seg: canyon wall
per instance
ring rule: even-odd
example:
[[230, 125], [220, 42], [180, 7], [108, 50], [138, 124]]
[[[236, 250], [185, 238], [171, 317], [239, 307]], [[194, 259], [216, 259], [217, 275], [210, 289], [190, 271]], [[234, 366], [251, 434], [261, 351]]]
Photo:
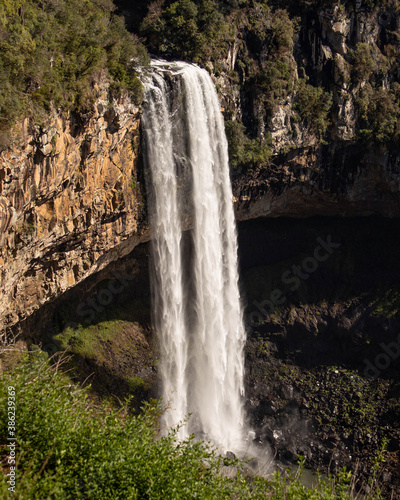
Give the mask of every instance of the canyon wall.
[[127, 255], [145, 236], [145, 211], [144, 184], [138, 172], [140, 141], [139, 136], [140, 113], [126, 94], [116, 99], [110, 95], [106, 85], [96, 86], [97, 100], [91, 115], [71, 115], [66, 118], [53, 113], [46, 128], [39, 127], [27, 120], [19, 124], [14, 132], [15, 139], [11, 148], [0, 153], [0, 219], [1, 223], [0, 246], [1, 283], [0, 302], [0, 323], [4, 329], [29, 316], [42, 305], [55, 298], [87, 277], [104, 268], [108, 263]]
[[[391, 217], [400, 216], [400, 153], [396, 128], [399, 121], [399, 111], [384, 101], [397, 87], [399, 72], [393, 65], [390, 52], [398, 59], [399, 46], [398, 35], [400, 14], [396, 2], [383, 2], [373, 11], [365, 7], [365, 1], [300, 7], [299, 27], [292, 48], [281, 48], [279, 56], [293, 72], [293, 89], [289, 89], [282, 98], [276, 98], [273, 106], [266, 105], [262, 85], [241, 70], [240, 60], [248, 57], [254, 65], [258, 65], [258, 72], [269, 71], [267, 64], [272, 50], [261, 37], [254, 48], [254, 28], [243, 29], [239, 42], [229, 50], [227, 59], [219, 63], [225, 70], [215, 79], [223, 96], [222, 101], [225, 114], [231, 120], [242, 121], [255, 137], [263, 139], [269, 134], [273, 159], [266, 164], [244, 169], [234, 176], [234, 193], [236, 197], [238, 219], [244, 220], [262, 216], [306, 217], [316, 215], [362, 216], [376, 214]], [[324, 136], [318, 134], [319, 121], [323, 118], [323, 99], [332, 98], [331, 108], [325, 118], [329, 122]], [[305, 101], [298, 83], [301, 79], [321, 91]], [[232, 76], [234, 69], [242, 75], [239, 87]]]
[[[304, 9], [292, 47], [282, 49], [282, 57], [292, 69], [295, 82], [306, 75], [313, 86], [321, 85], [332, 94], [333, 104], [328, 118], [330, 123], [325, 138], [319, 137], [309, 119], [299, 120], [295, 105], [299, 90], [296, 86], [267, 110], [260, 88], [251, 83], [252, 79], [241, 67], [240, 60], [250, 60], [262, 69], [270, 48], [245, 27], [229, 46], [226, 58], [206, 64], [212, 71], [226, 119], [244, 123], [247, 133], [261, 140], [269, 134], [272, 157], [269, 162], [231, 171], [237, 220], [267, 217], [358, 216], [377, 214], [392, 217], [400, 216], [400, 151], [395, 142], [376, 142], [360, 138], [357, 101], [367, 80], [352, 80], [349, 62], [358, 43], [368, 44], [377, 57], [399, 48], [394, 41], [399, 25], [399, 13], [393, 6], [372, 11], [363, 8], [363, 1], [344, 5]], [[140, 109], [134, 106], [128, 96], [112, 97], [104, 83], [96, 86], [97, 99], [92, 114], [73, 114], [66, 118], [53, 112], [46, 127], [25, 120], [16, 127], [12, 147], [0, 152], [0, 207], [1, 211], [0, 260], [1, 269], [0, 322], [3, 328], [17, 324], [45, 304], [112, 262], [128, 254], [138, 243], [147, 239], [146, 201], [140, 153]], [[388, 88], [397, 76], [389, 71], [373, 76], [382, 88]]]

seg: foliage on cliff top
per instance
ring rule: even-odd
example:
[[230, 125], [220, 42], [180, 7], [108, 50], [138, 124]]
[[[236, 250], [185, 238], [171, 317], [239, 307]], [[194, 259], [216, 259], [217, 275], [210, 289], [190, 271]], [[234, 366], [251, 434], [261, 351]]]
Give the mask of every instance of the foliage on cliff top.
[[128, 33], [124, 25], [124, 21], [113, 13], [114, 6], [111, 0], [3, 0], [0, 5], [0, 129], [7, 129], [19, 115], [38, 115], [48, 113], [51, 106], [80, 110], [90, 108], [94, 95], [93, 84], [101, 74], [107, 74], [114, 88], [124, 88], [132, 91], [136, 99], [140, 100], [141, 84], [135, 72], [135, 65], [146, 62], [148, 56], [137, 37]]
[[[397, 142], [400, 111], [395, 83], [399, 82], [398, 43], [399, 31], [396, 25], [400, 2], [396, 0], [370, 0], [359, 3], [354, 0], [297, 1], [293, 0], [148, 0], [148, 13], [142, 21], [140, 30], [150, 50], [159, 55], [193, 60], [204, 64], [213, 62], [215, 75], [223, 72], [226, 81], [232, 78], [232, 85], [240, 89], [243, 103], [255, 110], [252, 117], [244, 116], [245, 134], [251, 142], [260, 132], [259, 123], [267, 124], [278, 106], [293, 100], [293, 119], [307, 124], [309, 132], [321, 142], [326, 140], [328, 129], [332, 124], [332, 138], [342, 125], [343, 117], [343, 100], [350, 101], [345, 110], [354, 114], [355, 140], [362, 139], [384, 143]], [[354, 15], [361, 26], [366, 21], [379, 24], [380, 34], [360, 34], [359, 42], [355, 43], [355, 37], [342, 37], [347, 47], [344, 53], [336, 53], [335, 43], [320, 33], [324, 22], [328, 25], [336, 19], [344, 21]], [[319, 54], [321, 66], [317, 68], [315, 60], [318, 43], [314, 46], [309, 34], [311, 30], [332, 52], [333, 58]], [[232, 117], [229, 108], [226, 112], [229, 121]], [[362, 88], [366, 81], [372, 89]], [[339, 76], [332, 77], [331, 71]], [[229, 90], [225, 88], [225, 97]]]
[[[43, 354], [36, 348], [13, 370], [3, 375], [0, 386], [1, 401], [15, 400], [16, 414], [15, 424], [17, 440], [16, 457], [17, 464], [16, 492], [8, 492], [7, 475], [10, 469], [8, 448], [2, 447], [1, 453], [2, 465], [0, 472], [0, 494], [2, 498], [38, 499], [47, 498], [147, 499], [175, 498], [222, 499], [234, 498], [251, 499], [279, 498], [284, 499], [302, 498], [306, 500], [314, 498], [337, 499], [350, 498], [349, 485], [352, 474], [341, 471], [336, 481], [328, 482], [320, 481], [312, 491], [301, 484], [298, 477], [288, 479], [278, 473], [269, 479], [244, 475], [240, 461], [221, 457], [209, 446], [192, 438], [177, 443], [176, 430], [171, 430], [165, 437], [159, 437], [160, 406], [156, 404], [147, 405], [140, 416], [132, 416], [124, 404], [120, 410], [95, 406], [88, 397], [87, 392], [73, 384], [61, 370], [59, 361], [51, 367]], [[0, 437], [3, 443], [7, 443], [7, 404], [0, 406]], [[225, 466], [236, 467], [230, 477], [222, 472]]]
[[214, 0], [180, 0], [174, 1], [168, 0], [163, 2], [157, 1], [150, 4], [148, 12], [141, 26], [141, 34], [147, 37], [147, 44], [150, 50], [158, 54], [190, 60], [197, 62], [206, 60], [216, 54], [223, 57], [227, 50], [226, 41], [232, 38], [232, 30]]

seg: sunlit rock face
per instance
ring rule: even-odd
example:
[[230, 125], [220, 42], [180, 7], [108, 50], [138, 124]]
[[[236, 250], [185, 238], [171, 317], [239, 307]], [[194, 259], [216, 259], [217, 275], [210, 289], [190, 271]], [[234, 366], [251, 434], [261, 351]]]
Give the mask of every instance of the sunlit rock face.
[[97, 101], [91, 115], [72, 115], [67, 119], [54, 113], [45, 128], [34, 126], [32, 121], [25, 120], [16, 127], [15, 140], [11, 149], [0, 153], [0, 262], [1, 270], [0, 325], [10, 326], [30, 315], [43, 304], [59, 295], [93, 273], [103, 268], [106, 264], [127, 254], [138, 242], [142, 233], [145, 208], [141, 180], [138, 176], [139, 124], [139, 111], [128, 96], [112, 99], [105, 85], [97, 88]]

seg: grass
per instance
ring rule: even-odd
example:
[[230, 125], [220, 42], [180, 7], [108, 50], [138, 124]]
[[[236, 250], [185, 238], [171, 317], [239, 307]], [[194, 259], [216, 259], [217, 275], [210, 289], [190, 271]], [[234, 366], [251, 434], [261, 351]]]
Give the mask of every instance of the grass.
[[106, 361], [106, 355], [98, 348], [100, 342], [112, 341], [121, 331], [125, 325], [125, 322], [121, 320], [109, 320], [86, 326], [79, 325], [77, 328], [68, 327], [61, 333], [55, 336], [55, 340], [60, 344], [60, 350], [67, 349], [77, 354], [87, 357], [96, 357], [100, 363]]
[[82, 381], [88, 378], [91, 382], [91, 392], [102, 399], [113, 400], [123, 398], [129, 394], [132, 398], [132, 406], [139, 410], [143, 399], [147, 399], [154, 389], [157, 378], [155, 370], [156, 359], [153, 345], [154, 341], [145, 328], [138, 323], [121, 319], [105, 319], [95, 324], [87, 325], [70, 326], [54, 337], [53, 341], [59, 352], [66, 351], [73, 357], [69, 364], [78, 380]]

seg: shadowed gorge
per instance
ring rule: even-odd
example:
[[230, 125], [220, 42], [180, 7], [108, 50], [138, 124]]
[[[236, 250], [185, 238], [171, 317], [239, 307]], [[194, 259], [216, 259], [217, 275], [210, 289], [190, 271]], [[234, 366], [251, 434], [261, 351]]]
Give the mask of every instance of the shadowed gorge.
[[[396, 342], [400, 329], [399, 308], [399, 265], [397, 257], [399, 224], [397, 220], [378, 218], [312, 218], [308, 219], [262, 219], [238, 223], [238, 232], [241, 291], [245, 308], [244, 318], [248, 336], [245, 348], [245, 407], [258, 441], [269, 444], [279, 460], [286, 464], [294, 462], [303, 454], [310, 465], [324, 470], [328, 467], [352, 466], [358, 458], [363, 461], [362, 472], [368, 476], [375, 455], [384, 436], [389, 436], [389, 454], [384, 468], [387, 488], [399, 484], [398, 456], [400, 439], [399, 418], [399, 357], [379, 372], [379, 380], [371, 379], [365, 359], [375, 366], [375, 358], [385, 352], [380, 345]], [[24, 335], [50, 349], [68, 348], [76, 355], [77, 377], [82, 381], [91, 374], [92, 390], [101, 397], [135, 395], [135, 408], [139, 407], [143, 397], [161, 395], [157, 367], [160, 355], [156, 340], [150, 332], [149, 247], [144, 243], [128, 256], [71, 290], [65, 297], [43, 309], [22, 325]], [[332, 241], [341, 245], [311, 273], [294, 292], [282, 280], [283, 274], [307, 262], [319, 244], [317, 238], [327, 241], [329, 234]], [[91, 327], [77, 311], [78, 306], [90, 298], [102, 297], [101, 290], [108, 290], [109, 282], [122, 274], [127, 287], [106, 306], [97, 312]], [[286, 300], [272, 308], [268, 301], [275, 289], [280, 289]], [[130, 324], [137, 324], [146, 337], [129, 334]], [[250, 314], [259, 313], [255, 320], [258, 324], [250, 324]], [[80, 328], [68, 327], [71, 322], [81, 323]], [[90, 341], [93, 345], [91, 354], [85, 344]], [[185, 232], [183, 240], [191, 238]]]

